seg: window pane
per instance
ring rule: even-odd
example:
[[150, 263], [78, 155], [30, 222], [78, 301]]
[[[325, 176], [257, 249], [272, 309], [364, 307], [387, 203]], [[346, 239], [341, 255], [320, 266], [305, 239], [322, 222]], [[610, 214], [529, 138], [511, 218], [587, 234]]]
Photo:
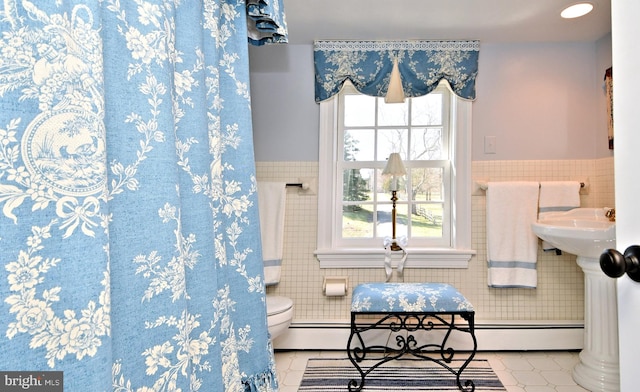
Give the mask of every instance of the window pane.
[[374, 148], [375, 134], [373, 130], [345, 130], [344, 139], [344, 161], [374, 161]]
[[373, 238], [373, 226], [374, 228], [372, 205], [359, 206], [353, 205], [348, 206], [344, 206], [342, 214], [342, 238]]
[[379, 131], [377, 145], [378, 145], [377, 156], [377, 160], [380, 161], [387, 160], [391, 152], [400, 152], [402, 160], [406, 160], [406, 154], [408, 143], [408, 129], [381, 129]]
[[410, 170], [411, 176], [412, 192], [413, 200], [417, 202], [426, 201], [443, 201], [443, 176], [444, 168], [414, 168]]
[[366, 201], [372, 200], [373, 174], [373, 169], [348, 169], [343, 171], [343, 201], [349, 202]]
[[372, 97], [364, 95], [344, 95], [344, 126], [373, 126], [375, 118], [375, 97]]
[[409, 207], [405, 204], [398, 204], [396, 207], [396, 238], [399, 238], [403, 236], [408, 236], [408, 220], [407, 218], [408, 216], [407, 212]]
[[409, 100], [407, 100], [403, 103], [396, 103], [388, 104], [384, 102], [384, 98], [378, 98], [378, 125], [383, 126], [404, 126], [408, 125], [408, 110]]
[[442, 124], [442, 103], [443, 95], [439, 93], [432, 93], [419, 97], [411, 98], [412, 110], [411, 118], [413, 126], [438, 125]]
[[[381, 179], [382, 188], [378, 194], [378, 201], [385, 202], [391, 202], [392, 192], [391, 193], [392, 186], [394, 179], [392, 176], [384, 176], [380, 175]], [[401, 177], [395, 179], [397, 188], [396, 197], [398, 200], [407, 201], [407, 193], [406, 189], [407, 185], [405, 176]]]
[[[388, 237], [392, 238], [393, 231], [392, 220], [392, 204], [380, 204], [377, 216], [378, 220], [377, 231], [377, 236], [381, 238]], [[407, 204], [396, 204], [396, 238], [400, 238], [402, 236], [407, 236]]]
[[337, 164], [338, 172], [338, 187], [342, 183], [342, 196], [335, 202], [339, 221], [335, 228], [340, 246], [370, 246], [381, 245], [383, 237], [392, 237], [392, 188], [393, 178], [381, 174], [390, 153], [399, 153], [407, 170], [407, 175], [395, 179], [396, 187], [396, 238], [410, 236], [410, 244], [417, 246], [439, 246], [449, 239], [450, 232], [442, 232], [450, 228], [449, 207], [449, 180], [443, 176], [449, 174], [447, 163], [450, 158], [448, 113], [442, 112], [449, 109], [450, 94], [444, 90], [430, 93], [426, 96], [407, 99], [405, 103], [387, 105], [382, 98], [371, 97], [344, 90], [340, 96], [340, 116], [343, 123], [339, 125], [339, 134], [343, 135], [338, 142], [340, 153]]
[[412, 160], [432, 160], [447, 159], [447, 155], [443, 148], [442, 128], [418, 128], [416, 129], [412, 129], [411, 138], [411, 153], [410, 155]]
[[412, 237], [421, 237], [442, 238], [442, 227], [443, 205], [439, 203], [435, 204], [428, 204], [414, 204], [411, 219]]

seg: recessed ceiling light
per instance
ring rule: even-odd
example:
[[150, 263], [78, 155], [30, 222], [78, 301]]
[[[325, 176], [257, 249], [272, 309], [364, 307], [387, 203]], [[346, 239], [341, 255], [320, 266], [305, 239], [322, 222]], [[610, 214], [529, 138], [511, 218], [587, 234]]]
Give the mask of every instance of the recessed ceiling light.
[[586, 2], [581, 2], [583, 3], [578, 3], [570, 6], [564, 9], [561, 13], [561, 17], [566, 18], [575, 18], [580, 17], [587, 14], [592, 11], [594, 7], [593, 4]]

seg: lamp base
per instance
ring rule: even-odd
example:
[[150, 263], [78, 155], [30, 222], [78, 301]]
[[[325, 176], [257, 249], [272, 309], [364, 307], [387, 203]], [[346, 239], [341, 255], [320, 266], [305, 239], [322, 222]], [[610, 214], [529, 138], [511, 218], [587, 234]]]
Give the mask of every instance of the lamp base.
[[394, 240], [390, 246], [391, 251], [398, 251], [403, 250]]

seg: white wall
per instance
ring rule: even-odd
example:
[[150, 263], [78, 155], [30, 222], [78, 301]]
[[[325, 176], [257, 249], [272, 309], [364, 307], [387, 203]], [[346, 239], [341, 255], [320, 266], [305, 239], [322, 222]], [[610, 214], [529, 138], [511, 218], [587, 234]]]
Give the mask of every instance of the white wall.
[[[508, 160], [587, 159], [609, 157], [605, 113], [603, 83], [604, 72], [611, 64], [610, 35], [594, 43], [481, 43], [477, 95], [473, 110], [473, 160]], [[250, 47], [251, 83], [256, 161], [318, 161], [318, 106], [314, 100], [313, 46], [307, 45]], [[497, 136], [497, 154], [484, 154], [484, 136]]]
[[[605, 96], [602, 87], [605, 68], [597, 71], [596, 43], [547, 44], [530, 43], [526, 44], [485, 44], [481, 46], [477, 92], [477, 98], [473, 106], [473, 160], [558, 159], [587, 159], [606, 156], [608, 152], [608, 141], [604, 116], [607, 107], [599, 104], [599, 95]], [[484, 154], [484, 136], [496, 136], [497, 154]]]
[[256, 161], [318, 161], [318, 139], [319, 107], [314, 100], [313, 46], [309, 45], [277, 45], [257, 47], [250, 46], [250, 61], [252, 108]]

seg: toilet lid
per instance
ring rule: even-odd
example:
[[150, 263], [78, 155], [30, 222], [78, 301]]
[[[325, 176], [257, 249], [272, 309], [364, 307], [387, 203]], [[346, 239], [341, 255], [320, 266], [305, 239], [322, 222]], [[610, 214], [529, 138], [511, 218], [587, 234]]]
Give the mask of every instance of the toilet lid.
[[286, 311], [292, 308], [294, 302], [290, 298], [279, 296], [266, 296], [266, 300], [267, 314], [270, 315], [278, 314]]

